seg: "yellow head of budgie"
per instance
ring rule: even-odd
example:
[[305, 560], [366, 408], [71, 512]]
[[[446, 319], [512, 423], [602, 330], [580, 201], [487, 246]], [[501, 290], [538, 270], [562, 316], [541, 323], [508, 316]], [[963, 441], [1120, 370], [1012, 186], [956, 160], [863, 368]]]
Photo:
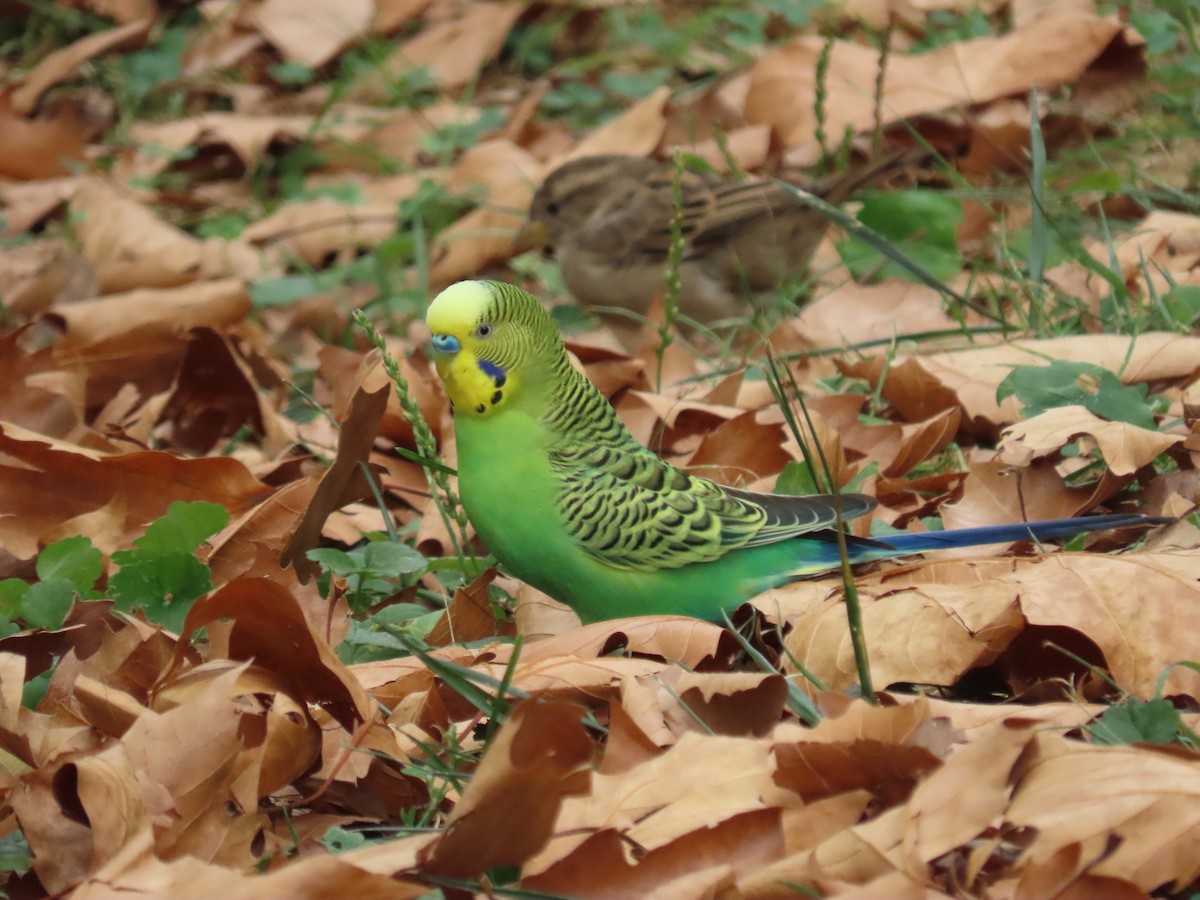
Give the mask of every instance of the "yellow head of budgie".
[[528, 324], [513, 316], [516, 311], [503, 293], [490, 290], [486, 282], [466, 281], [449, 286], [437, 296], [429, 307], [426, 320], [431, 331], [435, 365], [456, 412], [473, 417], [488, 417], [506, 408], [524, 387], [522, 381], [529, 363], [536, 361], [539, 355]]

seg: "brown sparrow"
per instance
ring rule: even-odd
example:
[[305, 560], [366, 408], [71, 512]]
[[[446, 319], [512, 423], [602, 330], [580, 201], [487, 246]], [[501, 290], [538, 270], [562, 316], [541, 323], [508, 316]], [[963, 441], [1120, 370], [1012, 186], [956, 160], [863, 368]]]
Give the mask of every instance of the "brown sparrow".
[[[615, 330], [628, 331], [631, 317], [605, 312], [605, 308], [620, 308], [644, 316], [655, 298], [664, 295], [674, 209], [673, 165], [655, 160], [621, 155], [599, 155], [574, 159], [551, 172], [534, 194], [527, 221], [513, 241], [516, 253], [540, 247], [557, 256], [567, 288], [583, 305], [602, 315]], [[776, 288], [803, 272], [826, 227], [826, 220], [774, 182], [737, 181], [725, 176], [684, 169], [682, 176], [682, 231], [684, 246], [679, 272], [682, 288], [677, 302], [680, 314], [703, 324], [746, 314], [755, 295]], [[835, 205], [845, 201], [854, 190], [916, 160], [916, 153], [902, 152], [810, 186], [806, 189]]]

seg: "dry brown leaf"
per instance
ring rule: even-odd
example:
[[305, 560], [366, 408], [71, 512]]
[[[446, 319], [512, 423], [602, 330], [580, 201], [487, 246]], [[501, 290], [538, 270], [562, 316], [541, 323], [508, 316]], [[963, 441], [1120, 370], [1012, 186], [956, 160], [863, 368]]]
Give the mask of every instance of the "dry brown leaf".
[[[1110, 671], [1121, 689], [1143, 699], [1154, 696], [1160, 678], [1171, 664], [1194, 659], [1195, 653], [1187, 638], [1197, 607], [1195, 597], [1200, 596], [1195, 553], [1187, 551], [1117, 555], [1059, 554], [1020, 568], [1008, 580], [1021, 590], [1021, 611], [1030, 625], [1067, 626], [1085, 635], [1100, 648]], [[1186, 668], [1174, 668], [1164, 684], [1164, 692], [1200, 696], [1200, 676]]]
[[[1108, 709], [1105, 705], [1069, 701], [1032, 704], [968, 702], [922, 696], [919, 701], [928, 705], [930, 715], [942, 718], [954, 729], [960, 743], [970, 743], [979, 740], [993, 728], [1002, 723], [1037, 728], [1051, 727], [1063, 733], [1069, 732], [1088, 723]], [[916, 702], [913, 695], [889, 694], [890, 698], [900, 703]]]
[[[76, 709], [82, 718], [90, 708], [97, 712], [95, 703], [77, 695], [80, 684], [94, 683], [127, 696], [114, 698], [117, 706], [110, 706], [110, 727], [119, 725], [120, 719], [135, 706], [150, 707], [152, 692], [171, 667], [176, 648], [173, 638], [161, 628], [135, 619], [121, 619], [111, 614], [107, 604], [77, 604], [68, 617], [67, 626], [75, 626], [69, 650], [62, 654], [44, 698], [50, 707], [58, 706]], [[192, 653], [188, 660], [195, 663], [199, 659]], [[43, 758], [39, 763], [44, 765], [51, 758]]]
[[115, 172], [126, 183], [138, 179], [150, 179], [168, 169], [180, 151], [192, 147], [210, 154], [226, 150], [248, 171], [260, 165], [270, 146], [277, 141], [293, 142], [312, 137], [320, 147], [358, 142], [374, 128], [377, 121], [387, 117], [384, 111], [365, 117], [357, 108], [355, 114], [342, 117], [331, 114], [330, 119], [323, 122], [318, 135], [313, 136], [314, 118], [303, 115], [245, 115], [229, 112], [211, 112], [189, 118], [157, 123], [138, 122], [131, 127], [131, 140], [141, 151], [118, 162]]
[[257, 246], [268, 246], [291, 254], [313, 266], [321, 266], [331, 255], [344, 254], [360, 248], [374, 248], [395, 231], [399, 214], [397, 194], [410, 194], [416, 190], [418, 179], [406, 177], [404, 185], [373, 183], [367, 188], [370, 199], [360, 204], [352, 205], [327, 197], [299, 200], [283, 204], [271, 214], [258, 220], [244, 230], [243, 239]]
[[672, 143], [672, 135], [668, 132], [658, 150], [668, 158], [675, 149], [680, 149], [704, 161], [718, 171], [728, 171], [731, 157], [742, 171], [755, 171], [765, 167], [770, 151], [771, 129], [765, 124], [730, 128], [720, 142], [713, 138], [697, 142], [685, 139], [681, 134], [677, 143]]
[[686, 728], [721, 735], [763, 737], [779, 722], [787, 695], [787, 684], [782, 676], [757, 673], [695, 673], [672, 667], [658, 676], [658, 684], [667, 686], [671, 703], [664, 710], [673, 719], [672, 730], [681, 734]]
[[702, 400], [693, 400], [680, 397], [668, 389], [664, 392], [636, 390], [629, 392], [653, 411], [661, 422], [669, 428], [678, 428], [690, 431], [704, 430], [705, 427], [713, 427], [736, 418], [743, 414], [743, 410], [735, 406], [723, 406]]
[[43, 180], [28, 182], [16, 181], [0, 182], [0, 200], [4, 207], [4, 226], [0, 233], [7, 237], [19, 235], [33, 228], [50, 216], [61, 210], [74, 194], [82, 181], [82, 177], [51, 177]]
[[227, 527], [210, 541], [212, 549], [206, 561], [211, 571], [214, 585], [220, 586], [242, 576], [287, 578], [288, 583], [296, 587], [294, 570], [283, 570], [279, 564], [282, 549], [309, 506], [319, 483], [318, 475], [292, 481], [274, 492], [261, 503], [232, 520]]
[[250, 362], [239, 351], [238, 344], [213, 329], [197, 328], [191, 331], [189, 343], [173, 386], [161, 404], [155, 404], [157, 433], [171, 445], [197, 455], [209, 453], [222, 442], [247, 429], [260, 441], [264, 452], [276, 458], [298, 442], [294, 423], [278, 411], [279, 396], [272, 398], [257, 381]]
[[[1190, 283], [1189, 260], [1193, 260], [1200, 249], [1200, 217], [1172, 211], [1154, 211], [1137, 224], [1133, 230], [1113, 247], [1109, 242], [1094, 242], [1088, 247], [1093, 255], [1105, 265], [1112, 265], [1114, 259], [1122, 275], [1130, 282], [1137, 282], [1160, 267], [1167, 272], [1178, 271]], [[1156, 288], [1164, 291], [1174, 285], [1161, 279], [1152, 282]]]
[[1200, 786], [1193, 757], [1135, 747], [1094, 747], [1043, 732], [1035, 738], [1036, 753], [1021, 773], [1005, 817], [1015, 825], [1038, 828], [1039, 839], [1029, 851], [1033, 861], [1044, 861], [1069, 844], [1080, 843], [1085, 858], [1099, 859], [1115, 835], [1121, 839], [1092, 871], [1126, 878], [1147, 892], [1168, 884], [1189, 885], [1200, 873], [1200, 807], [1196, 795]]
[[[631, 679], [656, 678], [671, 668], [671, 664], [646, 659], [617, 657], [596, 659], [563, 655], [541, 657], [519, 665], [513, 677], [513, 684], [533, 695], [576, 702], [587, 702], [610, 699], [626, 688]], [[504, 665], [492, 664], [488, 670], [492, 678], [501, 679], [504, 675]]]
[[[1098, 856], [1084, 857], [1084, 848], [1079, 842], [1064, 846], [1045, 860], [1031, 860], [1027, 863], [1015, 888], [1014, 900], [1038, 900], [1050, 896], [1057, 900], [1089, 900], [1096, 897], [1103, 897], [1107, 900], [1149, 900], [1150, 896], [1125, 879], [1107, 877], [1091, 874], [1107, 854], [1103, 850]], [[998, 891], [1004, 889], [997, 884]]]
[[155, 0], [83, 0], [82, 5], [91, 9], [101, 16], [109, 17], [122, 24], [141, 19], [154, 18], [158, 12], [158, 7]]
[[242, 709], [242, 729], [247, 734], [252, 734], [237, 768], [257, 773], [257, 792], [262, 797], [283, 788], [304, 774], [316, 761], [321, 748], [320, 732], [303, 702], [289, 695], [278, 677], [268, 669], [256, 665], [247, 666], [227, 660], [219, 660], [201, 665], [162, 685], [153, 696], [153, 708], [159, 713], [187, 705], [201, 696], [230, 671], [238, 673], [233, 683], [226, 682], [230, 702]]
[[194, 285], [186, 289], [133, 291], [84, 302], [56, 306], [49, 315], [65, 327], [64, 340], [55, 348], [59, 353], [75, 362], [86, 356], [85, 350], [110, 342], [116, 343], [135, 336], [143, 340], [170, 336], [180, 339], [191, 328], [204, 326], [220, 328], [240, 321], [250, 309], [250, 302], [243, 283], [233, 279]]
[[[366, 354], [327, 345], [319, 351], [319, 377], [329, 385], [329, 405], [335, 418], [344, 419], [356, 394], [363, 390], [374, 392], [392, 383], [376, 350]], [[397, 345], [390, 355], [410, 389], [410, 399], [414, 400], [437, 435], [437, 423], [448, 406], [439, 381], [424, 357], [406, 358], [400, 355], [404, 349]], [[390, 439], [401, 445], [416, 449], [412, 428], [396, 395], [389, 392], [387, 405], [380, 423], [373, 426], [379, 435]], [[424, 488], [428, 486], [423, 476], [419, 481]]]
[[111, 737], [120, 738], [144, 710], [144, 706], [128, 693], [107, 686], [85, 675], [80, 675], [75, 680], [72, 688], [82, 719], [97, 730]]
[[42, 438], [10, 424], [0, 428], [0, 506], [4, 515], [0, 520], [0, 546], [19, 558], [27, 559], [38, 553], [40, 541], [64, 520], [98, 510], [120, 495], [126, 505], [122, 531], [127, 546], [175, 500], [204, 500], [221, 504], [236, 515], [248, 509], [269, 491], [238, 462], [230, 458], [182, 459], [165, 452], [143, 451], [122, 454], [100, 453]]
[[524, 3], [500, 3], [478, 0], [461, 5], [462, 12], [452, 19], [448, 18], [427, 27], [399, 47], [387, 63], [384, 71], [388, 77], [394, 77], [424, 66], [440, 86], [447, 89], [462, 87], [476, 77], [482, 68], [498, 54], [509, 32], [526, 7]]
[[75, 303], [54, 306], [44, 318], [66, 332], [47, 352], [57, 366], [82, 369], [88, 375], [88, 406], [107, 404], [130, 382], [136, 385], [142, 397], [163, 393], [171, 386], [176, 370], [188, 347], [188, 330], [196, 326], [220, 329], [243, 320], [251, 305], [244, 283], [237, 279], [193, 284], [173, 289], [136, 291]]
[[72, 892], [72, 896], [81, 900], [130, 900], [169, 897], [179, 900], [203, 900], [218, 896], [226, 900], [258, 900], [263, 897], [304, 897], [308, 900], [339, 900], [351, 892], [359, 900], [405, 900], [418, 897], [428, 890], [423, 886], [406, 884], [381, 875], [369, 873], [340, 857], [324, 855], [297, 860], [276, 870], [247, 878], [242, 871], [206, 863], [188, 856], [166, 862], [154, 856], [151, 836], [148, 829], [128, 844], [122, 853]]
[[[587, 790], [593, 746], [582, 724], [583, 709], [574, 705], [530, 700], [516, 707], [489, 747], [462, 798], [450, 816], [441, 839], [430, 848], [425, 857], [429, 872], [459, 878], [474, 877], [495, 866], [518, 865], [541, 850], [551, 837], [562, 802]], [[515, 834], [511, 826], [515, 821], [521, 826]]]
[[[997, 171], [1024, 171], [1029, 147], [1031, 113], [1026, 99], [1011, 98], [992, 102], [970, 119], [969, 148], [958, 162], [959, 169], [966, 177], [981, 181], [991, 178]], [[987, 222], [979, 238], [990, 239], [991, 223]], [[960, 247], [961, 243], [964, 232], [960, 229]], [[960, 228], [969, 227], [965, 220]]]
[[[778, 897], [780, 884], [802, 884], [812, 879], [807, 851], [832, 835], [845, 832], [864, 817], [872, 796], [865, 791], [849, 791], [836, 796], [810, 803], [799, 809], [785, 809], [782, 820], [788, 856], [767, 866], [748, 873], [739, 880], [738, 887], [742, 895], [749, 900], [771, 900]], [[893, 894], [888, 897], [900, 897], [904, 894]]]
[[570, 607], [523, 583], [517, 583], [515, 587], [508, 592], [516, 598], [513, 620], [518, 632], [531, 641], [556, 636], [581, 626], [581, 619]]
[[595, 775], [589, 795], [567, 798], [555, 826], [556, 834], [548, 846], [525, 865], [526, 876], [536, 876], [571, 856], [587, 855], [586, 836], [595, 831], [613, 831], [646, 850], [663, 847], [695, 830], [709, 828], [743, 813], [767, 808], [763, 797], [770, 789], [774, 765], [766, 742], [753, 739], [700, 735], [689, 731], [673, 747], [652, 760], [621, 773]]
[[[74, 872], [75, 880], [120, 858], [154, 823], [156, 852], [167, 858], [182, 853], [244, 866], [254, 861], [248, 845], [258, 828], [256, 780], [248, 783], [232, 760], [247, 749], [242, 740], [249, 741], [252, 730], [239, 733], [240, 716], [231, 694], [240, 670], [234, 669], [216, 678], [188, 704], [160, 714], [144, 709], [118, 742], [94, 755], [73, 760], [54, 770], [54, 782], [62, 786], [52, 797], [39, 798], [35, 790], [17, 799], [20, 803], [57, 807], [65, 828], [81, 808], [90, 834], [79, 847], [92, 849]], [[43, 879], [63, 889], [64, 860], [49, 861]], [[249, 749], [250, 756], [260, 756], [261, 749]], [[34, 813], [30, 819], [46, 822]], [[38, 773], [48, 777], [49, 768]]]
[[[968, 473], [959, 499], [939, 509], [945, 528], [960, 528], [1057, 518], [1068, 518], [1091, 509], [1105, 498], [1104, 479], [1096, 490], [1068, 487], [1051, 461], [1039, 461], [1023, 468], [1015, 469], [998, 461], [994, 453], [975, 451], [967, 455]], [[1114, 491], [1123, 485], [1119, 483], [1112, 486]]]
[[249, 15], [267, 38], [286, 58], [314, 68], [322, 66], [347, 46], [361, 39], [367, 32], [372, 23], [375, 3], [371, 0], [266, 0], [250, 6]]
[[927, 459], [943, 450], [956, 437], [961, 417], [957, 407], [946, 409], [923, 421], [904, 425], [894, 424], [864, 424], [856, 418], [838, 429], [848, 453], [859, 454], [876, 463], [885, 477], [899, 478]]
[[709, 828], [697, 829], [664, 846], [633, 856], [615, 832], [607, 829], [588, 839], [581, 849], [559, 865], [537, 875], [523, 879], [522, 885], [531, 890], [598, 900], [634, 897], [692, 900], [722, 896], [734, 887], [735, 880], [760, 870], [783, 852], [783, 837], [778, 809], [764, 809], [736, 815]]
[[613, 774], [627, 771], [637, 765], [649, 762], [660, 753], [662, 748], [636, 723], [622, 700], [621, 702], [611, 702], [608, 707], [609, 717], [608, 724], [609, 730], [599, 771], [606, 774]]
[[772, 735], [777, 765], [774, 782], [809, 803], [851, 792], [867, 791], [877, 803], [890, 807], [905, 801], [918, 783], [939, 767], [945, 751], [942, 741], [934, 741], [939, 729], [936, 722], [931, 722], [926, 709], [917, 704], [886, 709], [862, 709], [867, 705], [859, 702], [840, 716], [823, 719], [815, 729], [802, 728], [793, 722], [781, 724]]
[[608, 153], [620, 153], [638, 156], [647, 156], [658, 145], [665, 129], [664, 111], [671, 91], [666, 87], [660, 87], [628, 108], [624, 113], [592, 131], [585, 137], [565, 156], [554, 159], [546, 169], [550, 170], [570, 160], [584, 156]]
[[229, 658], [254, 661], [272, 672], [292, 695], [323, 706], [344, 728], [351, 731], [357, 722], [371, 720], [376, 709], [360, 684], [306, 619], [303, 610], [290, 592], [277, 583], [261, 578], [242, 578], [197, 601], [189, 612], [183, 630], [185, 636], [220, 619], [234, 619], [234, 626], [228, 637]]
[[[967, 660], [973, 645], [983, 662], [993, 660], [1024, 626], [1066, 627], [1086, 636], [1104, 656], [1095, 663], [1106, 666], [1121, 689], [1141, 698], [1153, 697], [1159, 678], [1168, 666], [1195, 656], [1188, 642], [1193, 608], [1199, 611], [1196, 556], [1187, 550], [1115, 555], [1062, 552], [1042, 557], [986, 560], [937, 560], [867, 577], [860, 585], [867, 633], [871, 636], [873, 673], [879, 667], [878, 684], [900, 681], [943, 684], [956, 679], [955, 652]], [[826, 600], [827, 625], [820, 626], [821, 610], [810, 613], [802, 628], [798, 623], [788, 642], [800, 660], [830, 682], [848, 685], [852, 680], [843, 626]], [[953, 623], [942, 621], [937, 632], [920, 628], [921, 619], [887, 631], [886, 624], [914, 608], [927, 618], [932, 597], [942, 597], [945, 610], [954, 612]], [[1200, 696], [1200, 675], [1177, 667], [1166, 680], [1166, 692]], [[966, 615], [987, 609], [991, 603], [1004, 608], [989, 632]], [[906, 628], [920, 632], [909, 639], [913, 654], [902, 648]], [[841, 647], [837, 669], [826, 655]], [[810, 597], [818, 593], [819, 585], [805, 585]], [[907, 664], [894, 659], [903, 651]], [[908, 670], [900, 678], [897, 666]]]
[[106, 30], [91, 33], [69, 45], [45, 55], [26, 76], [22, 84], [11, 93], [11, 110], [19, 115], [26, 116], [33, 112], [42, 96], [52, 87], [62, 81], [74, 77], [86, 62], [111, 50], [128, 49], [140, 46], [153, 21], [149, 16], [139, 21], [129, 21], [123, 25]]
[[[960, 585], [917, 582], [902, 593], [891, 586], [859, 585], [865, 633], [869, 635], [872, 680], [880, 689], [899, 682], [930, 684], [951, 684], [972, 667], [992, 663], [1023, 627], [1016, 587], [997, 581], [976, 583], [966, 592]], [[838, 582], [827, 579], [774, 590], [772, 598], [792, 609], [806, 609], [795, 617], [786, 646], [801, 664], [831, 689], [843, 690], [855, 685], [857, 678]]]
[[0, 339], [0, 382], [7, 387], [0, 395], [0, 419], [49, 437], [65, 438], [78, 435], [78, 430], [84, 418], [85, 380], [82, 371], [48, 369], [45, 356], [26, 352], [21, 345], [29, 326], [14, 330]]
[[929, 878], [931, 864], [958, 847], [966, 847], [986, 830], [997, 824], [1011, 797], [1014, 770], [1036, 734], [1031, 727], [1011, 727], [1001, 724], [979, 740], [956, 750], [946, 763], [916, 787], [904, 810], [906, 834], [902, 850], [906, 872], [917, 878]]
[[[1075, 81], [1115, 39], [1137, 46], [1142, 39], [1115, 18], [1105, 19], [1088, 14], [1068, 13], [1040, 18], [1003, 37], [970, 39], [921, 55], [890, 54], [881, 103], [874, 101], [879, 59], [875, 48], [841, 41], [833, 45], [824, 86], [827, 133], [860, 132], [873, 126], [876, 108], [882, 111], [884, 125], [924, 113], [992, 100], [1008, 95]], [[825, 41], [807, 35], [763, 56], [754, 67], [745, 106], [745, 119], [752, 124], [771, 124], [787, 147], [800, 147], [808, 157], [820, 149], [816, 144], [816, 72]]]
[[280, 557], [281, 566], [292, 565], [302, 584], [319, 574], [319, 566], [304, 555], [318, 545], [322, 526], [330, 513], [348, 503], [372, 496], [368, 476], [364, 471], [390, 392], [390, 384], [386, 384], [371, 393], [361, 388], [356, 392], [341, 428], [337, 456], [322, 478]]
[[170, 225], [131, 197], [98, 179], [88, 179], [80, 185], [71, 202], [71, 212], [77, 218], [76, 231], [82, 253], [95, 268], [102, 293], [111, 294], [143, 288], [172, 287], [198, 280], [258, 274], [266, 268], [261, 255], [245, 243], [199, 240]]
[[63, 239], [48, 239], [0, 250], [0, 292], [6, 309], [20, 318], [37, 315], [59, 299], [77, 300], [95, 296], [98, 291], [94, 269]]
[[0, 92], [0, 177], [22, 180], [48, 179], [68, 174], [73, 166], [83, 162], [86, 142], [86, 129], [71, 104], [59, 104], [51, 115], [31, 120], [14, 112], [12, 91]]
[[677, 616], [644, 616], [593, 623], [523, 648], [521, 658], [525, 664], [551, 656], [570, 655], [586, 658], [604, 656], [619, 647], [638, 655], [654, 655], [668, 661], [681, 663], [689, 669], [704, 668], [721, 663], [733, 651], [732, 642], [727, 632], [718, 626], [689, 617]]
[[699, 446], [687, 461], [686, 468], [690, 471], [723, 484], [741, 486], [778, 473], [792, 458], [783, 448], [783, 432], [779, 424], [760, 424], [756, 412], [748, 411], [719, 425], [704, 436]]
[[433, 0], [375, 0], [375, 11], [374, 30], [384, 34], [391, 34], [412, 19], [423, 14], [431, 4]]
[[142, 801], [138, 775], [124, 745], [116, 744], [101, 753], [51, 768], [43, 768], [24, 782], [11, 798], [25, 836], [35, 856], [34, 869], [42, 885], [49, 891], [63, 891], [115, 857], [127, 841], [140, 832], [149, 833], [149, 817]]
[[806, 304], [795, 318], [789, 320], [780, 328], [794, 332], [794, 340], [812, 348], [834, 348], [850, 344], [898, 339], [899, 350], [904, 351], [903, 335], [927, 332], [953, 331], [961, 325], [946, 313], [944, 301], [936, 291], [922, 285], [894, 280], [872, 285], [847, 282]]
[[[1151, 382], [1186, 378], [1195, 374], [1200, 353], [1200, 338], [1152, 331], [1133, 338], [1116, 335], [1079, 335], [1041, 340], [1026, 340], [962, 351], [891, 359], [882, 395], [909, 421], [919, 421], [957, 401], [966, 414], [965, 427], [998, 437], [999, 427], [1021, 420], [1016, 398], [1007, 398], [1000, 406], [996, 401], [996, 388], [1016, 365], [1044, 366], [1055, 360], [1091, 363], [1118, 374], [1124, 383]], [[877, 382], [884, 370], [884, 359], [879, 357], [858, 363], [839, 363], [846, 372]]]
[[430, 646], [441, 647], [454, 643], [475, 642], [497, 635], [497, 623], [488, 594], [488, 588], [499, 573], [492, 567], [468, 584], [458, 588], [443, 614], [425, 639]]
[[540, 177], [541, 167], [527, 152], [505, 140], [493, 140], [472, 148], [464, 155], [452, 176], [451, 183], [484, 185], [487, 201], [440, 233], [432, 251], [434, 261], [429, 276], [433, 286], [441, 286], [475, 273], [484, 266], [511, 256], [512, 239], [523, 220], [533, 193], [533, 186]]
[[1109, 469], [1116, 475], [1131, 475], [1152, 462], [1167, 449], [1183, 440], [1183, 436], [1166, 434], [1121, 422], [1105, 421], [1082, 406], [1065, 406], [1050, 410], [1011, 426], [1005, 431], [996, 461], [1010, 465], [1027, 466], [1030, 460], [1056, 453], [1079, 435], [1088, 435], [1094, 438], [1098, 449]]

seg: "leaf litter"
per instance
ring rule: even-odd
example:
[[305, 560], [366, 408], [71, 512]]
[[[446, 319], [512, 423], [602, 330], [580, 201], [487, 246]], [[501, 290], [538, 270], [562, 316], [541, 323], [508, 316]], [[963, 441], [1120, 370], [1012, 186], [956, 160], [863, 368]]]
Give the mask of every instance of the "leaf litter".
[[[564, 160], [609, 151], [665, 157], [677, 146], [719, 170], [796, 171], [878, 138], [917, 137], [956, 160], [963, 180], [978, 187], [1027, 168], [1032, 89], [1050, 153], [1070, 150], [1072, 127], [1099, 136], [1147, 83], [1147, 44], [1130, 22], [1080, 3], [1014, 4], [1007, 34], [997, 5], [847, 3], [821, 11], [822, 28], [768, 12], [750, 52], [705, 42], [663, 4], [642, 12], [693, 41], [673, 51], [620, 6], [472, 2], [204, 3], [185, 15], [144, 0], [61, 5], [65, 31], [35, 34], [0, 95], [0, 288], [5, 317], [0, 358], [0, 887], [14, 897], [457, 897], [523, 890], [570, 897], [985, 897], [1186, 896], [1200, 877], [1195, 648], [1199, 533], [1186, 519], [1122, 553], [1137, 534], [1092, 536], [1089, 550], [1005, 546], [875, 567], [856, 578], [880, 706], [859, 698], [840, 578], [772, 590], [734, 615], [754, 633], [755, 662], [721, 626], [664, 615], [583, 625], [552, 599], [468, 561], [472, 531], [438, 512], [421, 459], [455, 460], [448, 408], [423, 353], [422, 305], [436, 288], [482, 271], [555, 290], [541, 260], [512, 257], [512, 239], [538, 181]], [[1136, 213], [1126, 228], [1086, 238], [1046, 269], [1045, 285], [1081, 325], [1074, 333], [997, 331], [988, 317], [912, 280], [849, 280], [832, 240], [818, 249], [814, 299], [768, 331], [810, 404], [805, 442], [821, 446], [837, 483], [877, 495], [876, 533], [1068, 516], [1103, 507], [1185, 517], [1200, 501], [1200, 347], [1194, 334], [1200, 218], [1121, 194]], [[760, 490], [792, 478], [805, 456], [763, 380], [729, 371], [762, 351], [753, 338], [716, 359], [679, 338], [657, 354], [655, 322], [634, 357], [604, 331], [571, 329], [568, 345], [635, 434], [678, 466]], [[173, 503], [221, 505], [232, 518], [200, 551], [212, 588], [187, 608], [113, 603], [125, 556]], [[962, 202], [950, 288], [1003, 305], [1014, 291], [1011, 271], [979, 269], [1031, 217], [1027, 191]], [[362, 307], [382, 318], [406, 393], [400, 397], [349, 314]], [[979, 17], [986, 29], [931, 37], [943, 15]], [[867, 34], [894, 22], [885, 77]], [[121, 85], [117, 100], [97, 104], [90, 77]], [[605, 64], [605, 41], [632, 40], [630, 58]], [[718, 8], [716, 34], [748, 20]], [[82, 535], [98, 568], [69, 555]], [[67, 603], [43, 606], [56, 580]]]

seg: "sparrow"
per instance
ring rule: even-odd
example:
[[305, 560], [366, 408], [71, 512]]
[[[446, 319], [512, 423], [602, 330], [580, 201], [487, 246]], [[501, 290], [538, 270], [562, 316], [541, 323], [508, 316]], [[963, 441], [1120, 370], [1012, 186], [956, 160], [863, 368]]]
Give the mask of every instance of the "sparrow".
[[[664, 294], [675, 209], [674, 188], [675, 169], [671, 163], [624, 155], [599, 155], [576, 158], [551, 171], [535, 192], [526, 222], [514, 238], [514, 253], [540, 248], [558, 259], [566, 287], [584, 307], [596, 313], [617, 331], [636, 328], [637, 318], [645, 316], [654, 300]], [[761, 181], [739, 181], [724, 175], [685, 169], [681, 173], [681, 228], [684, 244], [680, 266], [679, 314], [703, 325], [746, 315], [764, 294], [805, 273], [810, 256], [826, 231], [826, 218], [797, 199], [780, 183]], [[804, 188], [834, 205], [844, 202], [855, 190], [916, 161], [916, 153], [902, 151]]]

